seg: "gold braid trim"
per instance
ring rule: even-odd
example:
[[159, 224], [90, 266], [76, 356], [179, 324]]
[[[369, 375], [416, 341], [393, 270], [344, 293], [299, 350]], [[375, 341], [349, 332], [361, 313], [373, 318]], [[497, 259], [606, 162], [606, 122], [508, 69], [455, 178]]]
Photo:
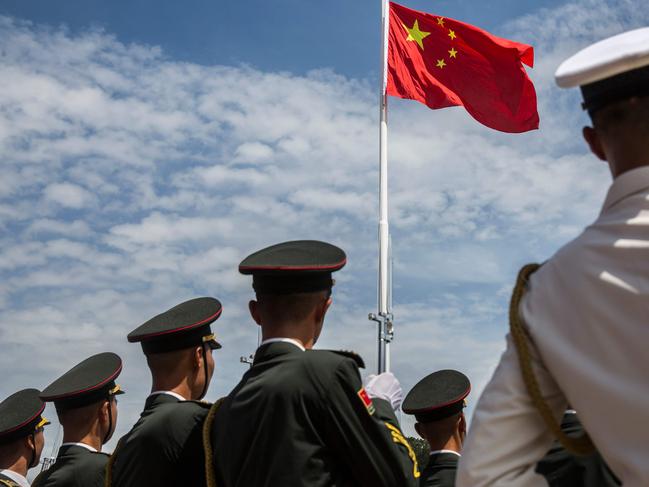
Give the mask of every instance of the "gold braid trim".
[[413, 475], [415, 479], [420, 477], [420, 473], [418, 468], [418, 464], [415, 452], [410, 444], [399, 429], [391, 424], [384, 421], [385, 426], [390, 430], [393, 441], [398, 444], [401, 444], [407, 448], [408, 454], [410, 458], [413, 463]]
[[112, 454], [111, 454], [105, 467], [105, 474], [104, 487], [111, 487], [112, 483], [112, 468], [115, 460], [117, 452], [124, 438], [123, 436], [118, 442]]
[[525, 292], [529, 276], [539, 268], [540, 264], [527, 264], [519, 272], [510, 303], [509, 311], [510, 331], [518, 353], [519, 363], [526, 387], [534, 405], [548, 428], [564, 448], [575, 455], [584, 456], [592, 454], [596, 449], [587, 433], [577, 438], [570, 437], [563, 432], [560, 425], [555, 419], [552, 411], [543, 397], [532, 367], [532, 360], [528, 343], [528, 339], [532, 340], [527, 333], [525, 325], [519, 313], [519, 306]]
[[202, 436], [205, 459], [205, 465], [206, 483], [207, 487], [217, 487], [213, 462], [213, 448], [211, 442], [211, 431], [216, 413], [226, 398], [220, 398], [212, 405], [203, 425]]

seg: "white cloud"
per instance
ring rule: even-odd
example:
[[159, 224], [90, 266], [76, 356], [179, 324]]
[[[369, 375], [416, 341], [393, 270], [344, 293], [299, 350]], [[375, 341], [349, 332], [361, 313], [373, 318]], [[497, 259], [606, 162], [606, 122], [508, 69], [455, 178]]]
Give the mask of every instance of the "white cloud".
[[55, 203], [65, 208], [79, 209], [89, 205], [93, 199], [92, 195], [86, 190], [80, 186], [68, 183], [54, 183], [48, 185], [44, 190], [44, 197], [46, 201]]
[[250, 143], [245, 143], [236, 148], [234, 161], [248, 163], [255, 163], [264, 162], [272, 158], [274, 151], [269, 145], [257, 142]]
[[64, 221], [45, 218], [33, 221], [25, 231], [26, 234], [31, 236], [35, 235], [54, 234], [59, 234], [71, 237], [80, 237], [89, 236], [92, 232], [91, 228], [86, 222], [81, 220]]

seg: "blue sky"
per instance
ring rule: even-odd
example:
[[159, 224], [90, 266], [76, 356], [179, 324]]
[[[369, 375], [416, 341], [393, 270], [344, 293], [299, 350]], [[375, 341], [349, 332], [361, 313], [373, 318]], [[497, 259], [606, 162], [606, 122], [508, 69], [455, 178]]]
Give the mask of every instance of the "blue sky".
[[[258, 331], [247, 315], [247, 302], [252, 296], [249, 279], [236, 273], [237, 263], [251, 251], [283, 240], [313, 238], [331, 241], [346, 249], [350, 264], [340, 272], [320, 348], [356, 349], [366, 360], [370, 373], [375, 367], [375, 329], [366, 317], [376, 306], [377, 162], [378, 2], [296, 1], [266, 2], [85, 2], [5, 1], [0, 7], [0, 145], [3, 154], [0, 187], [0, 365], [3, 375], [0, 398], [24, 387], [43, 387], [83, 358], [106, 349], [119, 353], [125, 360], [118, 437], [135, 422], [149, 389], [148, 373], [139, 347], [126, 343], [125, 335], [150, 317], [188, 298], [212, 294], [224, 303], [224, 313], [213, 327], [225, 347], [215, 354], [217, 369], [208, 400], [227, 394], [244, 370], [238, 358], [255, 350]], [[544, 260], [596, 217], [610, 180], [606, 167], [589, 155], [579, 135], [586, 118], [580, 111], [578, 92], [556, 89], [551, 75], [563, 59], [590, 42], [648, 22], [642, 0], [575, 0], [568, 2], [508, 2], [493, 2], [408, 2], [409, 6], [470, 22], [503, 36], [535, 45], [536, 65], [530, 72], [538, 91], [541, 129], [524, 135], [500, 134], [479, 125], [459, 108], [431, 111], [412, 101], [390, 100], [390, 205], [393, 240], [396, 332], [392, 358], [395, 372], [406, 391], [427, 373], [442, 368], [458, 368], [469, 375], [475, 387], [469, 403], [474, 404], [503, 350], [508, 296], [517, 270], [524, 262]], [[410, 419], [403, 417], [407, 433], [413, 434]]]
[[[308, 70], [329, 67], [342, 74], [355, 77], [374, 77], [378, 69], [380, 30], [380, 1], [362, 1], [335, 0], [326, 2], [311, 0], [238, 1], [234, 0], [212, 2], [201, 0], [189, 0], [184, 2], [128, 0], [119, 0], [108, 3], [100, 0], [62, 2], [5, 0], [0, 7], [0, 12], [50, 25], [66, 25], [74, 34], [92, 27], [103, 28], [124, 43], [141, 43], [161, 46], [172, 59], [205, 64], [248, 64], [263, 70], [288, 70], [294, 73], [304, 73]], [[557, 0], [547, 0], [536, 2], [521, 2], [514, 0], [489, 1], [489, 8], [479, 7], [472, 1], [439, 1], [413, 0], [408, 6], [477, 24], [497, 34], [505, 21], [530, 12], [531, 7], [553, 7], [562, 3]]]

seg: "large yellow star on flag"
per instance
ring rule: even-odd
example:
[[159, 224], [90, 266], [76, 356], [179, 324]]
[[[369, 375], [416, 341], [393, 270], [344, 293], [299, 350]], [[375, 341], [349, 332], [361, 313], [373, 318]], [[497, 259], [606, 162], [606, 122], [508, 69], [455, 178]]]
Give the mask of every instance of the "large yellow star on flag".
[[424, 32], [419, 29], [418, 20], [415, 20], [412, 28], [408, 28], [404, 23], [404, 27], [408, 33], [407, 41], [415, 41], [423, 51], [424, 50], [423, 39], [430, 35], [430, 32]]

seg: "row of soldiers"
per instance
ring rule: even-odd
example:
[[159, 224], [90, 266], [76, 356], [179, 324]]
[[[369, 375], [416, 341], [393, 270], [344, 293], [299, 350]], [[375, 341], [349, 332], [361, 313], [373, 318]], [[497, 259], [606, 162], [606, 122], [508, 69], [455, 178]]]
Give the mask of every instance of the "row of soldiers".
[[[346, 255], [339, 247], [320, 241], [292, 241], [266, 248], [247, 257], [238, 267], [243, 274], [252, 274], [256, 299], [250, 302], [250, 313], [262, 330], [262, 339], [252, 366], [229, 396], [211, 404], [202, 401], [214, 372], [212, 351], [221, 347], [210, 328], [223, 312], [219, 300], [207, 296], [186, 301], [147, 321], [127, 335], [129, 341], [140, 343], [152, 375], [152, 391], [136, 424], [119, 441], [111, 456], [101, 453], [101, 448], [113, 435], [117, 419], [117, 396], [124, 393], [116, 381], [122, 370], [121, 357], [108, 351], [90, 357], [69, 370], [42, 391], [28, 389], [15, 394], [0, 404], [0, 458], [4, 485], [21, 485], [26, 469], [38, 463], [46, 421], [42, 416], [45, 402], [53, 402], [63, 430], [63, 441], [53, 466], [37, 476], [32, 485], [41, 487], [203, 485], [412, 485], [420, 475], [414, 451], [402, 432], [394, 412], [402, 400], [401, 388], [392, 374], [371, 375], [364, 388], [358, 370], [364, 363], [355, 353], [313, 350], [332, 299], [333, 273], [346, 265]], [[454, 403], [447, 413], [458, 414], [469, 387], [452, 391]]]
[[[463, 411], [472, 385], [463, 373], [453, 370], [440, 370], [422, 379], [401, 402], [402, 390], [392, 374], [370, 375], [362, 385], [359, 372], [363, 360], [352, 352], [314, 351], [312, 347], [319, 335], [327, 309], [331, 303], [332, 273], [344, 266], [346, 259], [343, 250], [324, 242], [302, 241], [282, 243], [255, 253], [241, 263], [240, 271], [252, 274], [257, 299], [250, 303], [251, 315], [262, 326], [263, 338], [251, 368], [230, 395], [212, 404], [200, 401], [207, 391], [214, 368], [212, 351], [221, 347], [210, 327], [222, 312], [220, 301], [207, 297], [186, 301], [144, 323], [128, 335], [129, 342], [140, 342], [152, 375], [152, 389], [139, 420], [119, 442], [112, 455], [101, 453], [102, 447], [113, 435], [117, 421], [117, 396], [125, 392], [116, 382], [122, 370], [121, 357], [108, 351], [85, 359], [40, 392], [35, 389], [20, 390], [0, 404], [0, 485], [25, 487], [27, 468], [37, 465], [43, 446], [43, 427], [49, 423], [42, 415], [46, 402], [53, 402], [64, 434], [55, 464], [35, 478], [34, 487], [160, 486], [170, 484], [198, 486], [320, 485], [453, 486], [467, 426]], [[539, 464], [539, 471], [551, 480], [552, 486], [605, 485], [597, 469], [601, 462], [580, 463], [559, 450]], [[415, 416], [417, 433], [428, 442], [431, 457], [421, 472], [414, 451], [401, 430], [394, 413], [401, 405], [404, 412]], [[588, 475], [588, 483], [574, 482]]]
[[[542, 266], [526, 266], [520, 275], [510, 306], [511, 331], [506, 352], [479, 401], [468, 433], [463, 410], [470, 387], [468, 379], [457, 371], [438, 371], [423, 379], [405, 398], [401, 409], [417, 418], [416, 429], [434, 450], [423, 471], [396, 418], [402, 395], [397, 379], [389, 373], [369, 377], [363, 385], [359, 372], [363, 360], [353, 353], [313, 349], [332, 301], [333, 274], [347, 263], [342, 249], [320, 241], [289, 242], [269, 247], [247, 257], [239, 266], [240, 272], [251, 275], [256, 297], [249, 303], [250, 315], [261, 327], [263, 339], [250, 368], [229, 395], [212, 404], [201, 403], [215, 369], [211, 351], [220, 347], [210, 327], [221, 313], [221, 304], [215, 298], [198, 298], [179, 305], [147, 321], [128, 335], [128, 341], [140, 343], [151, 371], [153, 387], [138, 421], [118, 443], [111, 457], [99, 452], [116, 428], [121, 359], [108, 351], [83, 361], [40, 392], [33, 389], [18, 392], [0, 403], [0, 484], [26, 486], [25, 472], [37, 463], [43, 446], [44, 402], [53, 401], [65, 434], [55, 465], [34, 479], [35, 486], [150, 486], [177, 485], [233, 487], [284, 486], [380, 486], [451, 485], [478, 487], [491, 485], [534, 486], [561, 480], [557, 464], [576, 474], [585, 464], [564, 453], [563, 446], [584, 455], [596, 445], [619, 479], [611, 474], [610, 481], [632, 487], [649, 486], [645, 425], [649, 408], [647, 294], [649, 287], [649, 145], [649, 27], [609, 38], [578, 53], [559, 68], [556, 80], [563, 86], [580, 85], [593, 126], [584, 128], [584, 135], [594, 154], [607, 162], [615, 179], [598, 220]], [[568, 432], [577, 427], [572, 412], [565, 417], [563, 433], [556, 422], [569, 403], [576, 407], [591, 437], [572, 438]], [[560, 442], [540, 464], [555, 434]], [[574, 476], [566, 485], [582, 485], [583, 478]]]

